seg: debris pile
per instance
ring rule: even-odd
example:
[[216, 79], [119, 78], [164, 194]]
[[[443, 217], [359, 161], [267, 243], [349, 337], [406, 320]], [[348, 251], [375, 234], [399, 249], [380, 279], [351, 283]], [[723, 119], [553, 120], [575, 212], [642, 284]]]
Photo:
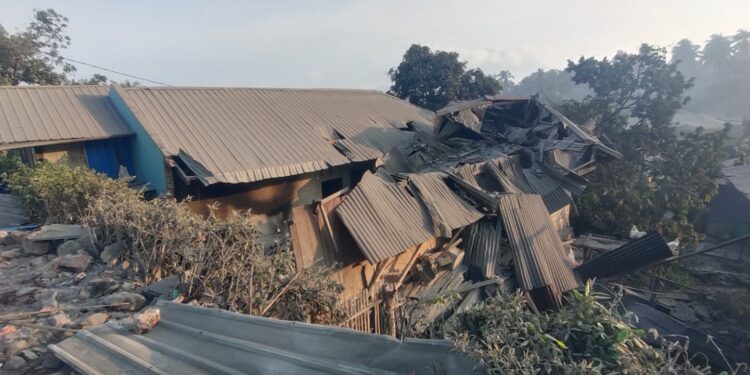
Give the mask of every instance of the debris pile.
[[512, 292], [520, 288], [540, 311], [561, 307], [563, 293], [579, 286], [581, 281], [572, 268], [576, 265], [570, 244], [572, 229], [569, 224], [572, 195], [580, 194], [588, 183], [582, 176], [596, 168], [596, 162], [622, 157], [617, 152], [535, 98], [484, 97], [476, 100], [452, 104], [437, 113], [437, 122], [433, 134], [416, 131], [413, 144], [390, 150], [379, 159], [373, 172], [366, 172], [358, 184], [312, 206], [300, 208], [293, 213], [292, 237], [296, 257], [314, 263], [345, 265], [339, 274], [347, 296], [358, 306], [372, 306], [369, 310], [358, 308], [359, 323], [346, 325], [352, 328], [397, 335], [394, 320], [402, 321], [398, 329], [420, 334], [435, 323], [494, 294], [498, 288]]

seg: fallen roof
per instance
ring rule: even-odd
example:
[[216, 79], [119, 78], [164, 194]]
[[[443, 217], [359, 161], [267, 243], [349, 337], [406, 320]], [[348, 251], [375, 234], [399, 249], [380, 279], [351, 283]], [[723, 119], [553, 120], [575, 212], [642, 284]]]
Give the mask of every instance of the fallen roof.
[[369, 260], [374, 263], [399, 254], [414, 246], [436, 237], [428, 213], [421, 207], [419, 202], [403, 187], [395, 183], [385, 181], [384, 179], [367, 171], [359, 184], [347, 195], [335, 211], [351, 234], [358, 246]]
[[744, 166], [732, 166], [723, 168], [724, 175], [732, 186], [747, 197], [748, 200], [750, 200], [750, 165], [746, 165]]
[[408, 175], [410, 189], [428, 211], [437, 234], [443, 237], [450, 237], [453, 230], [464, 227], [481, 219], [485, 215], [454, 193], [446, 184], [442, 173], [436, 172], [428, 172], [430, 173], [414, 174]]
[[629, 242], [618, 248], [604, 253], [576, 267], [575, 270], [580, 276], [582, 280], [598, 278], [607, 278], [622, 275], [634, 271], [646, 266], [675, 255], [661, 235], [656, 232], [651, 232], [640, 238]]
[[131, 130], [117, 114], [107, 98], [108, 87], [104, 86], [14, 86], [10, 87], [0, 87], [0, 150], [4, 150], [58, 143], [109, 138], [132, 134]]
[[387, 336], [374, 335], [347, 329], [257, 317], [219, 310], [161, 301], [157, 303], [162, 319], [152, 331], [144, 335], [132, 334], [120, 328], [113, 322], [87, 330], [50, 347], [57, 356], [82, 374], [244, 374], [248, 373], [303, 374], [358, 374], [389, 373], [432, 374], [436, 371], [450, 373], [472, 373], [473, 364], [455, 351], [453, 345], [447, 340], [408, 339], [403, 341]]
[[548, 212], [540, 196], [531, 194], [503, 194], [498, 199], [500, 214], [504, 228], [508, 236], [514, 257], [516, 278], [522, 290], [529, 292], [539, 308], [549, 308], [559, 306], [562, 292], [577, 288], [579, 284], [568, 261], [559, 236], [554, 229]]
[[[373, 158], [372, 147], [382, 153], [402, 142], [404, 137], [393, 135], [409, 129], [409, 124], [413, 122], [419, 127], [431, 127], [434, 117], [433, 113], [381, 92], [369, 90], [244, 88], [123, 88], [113, 85], [113, 89], [120, 96], [146, 130], [166, 155], [180, 157], [204, 184], [250, 182], [314, 172], [356, 161]], [[333, 144], [341, 140], [345, 143], [354, 143], [351, 159], [337, 149]]]

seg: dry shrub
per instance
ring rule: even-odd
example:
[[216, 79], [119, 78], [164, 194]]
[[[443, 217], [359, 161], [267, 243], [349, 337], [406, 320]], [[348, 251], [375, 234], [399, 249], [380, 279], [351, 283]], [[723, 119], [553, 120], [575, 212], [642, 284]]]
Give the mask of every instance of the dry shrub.
[[[141, 275], [147, 283], [172, 274], [181, 275], [181, 290], [188, 299], [209, 300], [223, 308], [244, 313], [325, 324], [335, 324], [344, 319], [344, 314], [337, 304], [341, 286], [329, 279], [330, 269], [297, 270], [293, 253], [288, 243], [283, 243], [269, 256], [258, 243], [259, 233], [257, 227], [249, 222], [247, 213], [238, 213], [226, 220], [217, 219], [213, 214], [205, 218], [190, 211], [186, 204], [170, 199], [144, 200], [142, 194], [127, 187], [127, 181], [110, 179], [84, 168], [72, 169], [66, 166], [43, 163], [39, 168], [27, 169], [8, 179], [15, 182], [12, 189], [41, 216], [57, 222], [80, 223], [95, 229], [95, 238], [99, 247], [121, 242], [123, 250], [119, 259], [132, 263], [131, 269]], [[18, 184], [27, 182], [23, 188]]]
[[467, 311], [453, 316], [443, 325], [441, 335], [453, 340], [460, 349], [479, 361], [493, 374], [523, 373], [568, 374], [710, 374], [710, 369], [691, 364], [687, 353], [687, 347], [675, 342], [666, 342], [662, 348], [652, 348], [642, 338], [644, 332], [632, 328], [624, 322], [615, 308], [598, 303], [588, 286], [584, 292], [573, 291], [566, 306], [559, 311], [542, 314], [538, 314], [529, 309], [523, 297], [519, 295], [498, 295]]

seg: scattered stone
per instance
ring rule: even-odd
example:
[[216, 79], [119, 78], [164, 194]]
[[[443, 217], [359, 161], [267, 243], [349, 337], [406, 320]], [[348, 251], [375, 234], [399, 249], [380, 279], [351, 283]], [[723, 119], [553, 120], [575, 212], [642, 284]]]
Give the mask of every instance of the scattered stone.
[[48, 324], [55, 327], [62, 327], [64, 326], [72, 323], [72, 321], [69, 316], [65, 313], [64, 312], [60, 312], [52, 316], [47, 319]]
[[86, 327], [97, 326], [106, 323], [109, 319], [109, 315], [103, 311], [99, 313], [95, 313], [90, 315], [80, 322], [82, 327]]
[[102, 304], [111, 305], [117, 305], [122, 304], [122, 306], [112, 307], [116, 310], [132, 311], [136, 311], [140, 309], [145, 304], [146, 300], [142, 295], [128, 292], [120, 292], [109, 295], [103, 298], [101, 302]]
[[72, 239], [76, 239], [88, 233], [87, 229], [79, 225], [65, 224], [51, 224], [43, 226], [38, 230], [28, 235], [26, 238], [36, 242], [41, 241], [65, 240]]
[[82, 288], [79, 294], [78, 298], [82, 300], [84, 300], [90, 298], [92, 294], [91, 293], [88, 288]]
[[135, 333], [140, 334], [147, 333], [157, 325], [160, 319], [160, 310], [156, 308], [149, 308], [142, 312], [138, 313], [133, 316], [134, 326], [132, 330]]
[[92, 295], [105, 295], [113, 293], [117, 290], [119, 286], [119, 282], [111, 278], [96, 278], [89, 283], [90, 293]]
[[26, 255], [21, 245], [11, 245], [1, 252], [0, 253], [0, 258], [8, 259], [13, 259], [17, 258], [22, 257]]
[[5, 325], [4, 327], [0, 329], [0, 337], [4, 336], [9, 335], [16, 332], [18, 330], [12, 325]]
[[27, 364], [25, 360], [19, 356], [11, 356], [5, 363], [3, 367], [3, 369], [12, 370], [19, 370], [25, 367]]
[[10, 340], [6, 340], [6, 344], [5, 351], [6, 355], [11, 356], [24, 350], [30, 347], [29, 343], [26, 339], [20, 338]]
[[94, 257], [98, 257], [99, 253], [94, 243], [93, 237], [89, 231], [88, 231], [83, 235], [74, 241], [81, 245], [82, 249]]
[[27, 349], [20, 352], [20, 356], [24, 358], [25, 360], [29, 362], [33, 362], [40, 358], [39, 357], [33, 350], [31, 350]]
[[51, 273], [56, 272], [59, 266], [60, 258], [54, 258], [41, 268], [42, 272], [47, 273]]
[[173, 292], [178, 288], [180, 281], [180, 277], [177, 275], [173, 275], [168, 277], [164, 278], [157, 282], [137, 289], [138, 292], [141, 293], [150, 298], [157, 298], [162, 297], [165, 299], [170, 299], [174, 298]]
[[46, 289], [39, 292], [37, 299], [41, 302], [42, 310], [49, 311], [58, 308], [58, 302], [57, 300], [58, 292], [50, 289]]
[[79, 282], [84, 279], [87, 275], [85, 272], [80, 272], [74, 276], [74, 282]]
[[80, 253], [84, 251], [82, 246], [76, 241], [72, 240], [68, 240], [59, 245], [57, 249], [57, 256], [75, 255]]
[[50, 242], [46, 241], [33, 241], [27, 237], [22, 240], [22, 245], [24, 252], [29, 255], [33, 255], [38, 256], [47, 254], [50, 250]]
[[89, 255], [81, 253], [76, 255], [67, 255], [59, 257], [58, 266], [63, 268], [70, 269], [77, 272], [81, 272], [86, 270], [90, 264], [93, 258]]
[[120, 255], [126, 248], [124, 242], [119, 241], [115, 243], [104, 247], [100, 255], [101, 260], [107, 264], [114, 265]]

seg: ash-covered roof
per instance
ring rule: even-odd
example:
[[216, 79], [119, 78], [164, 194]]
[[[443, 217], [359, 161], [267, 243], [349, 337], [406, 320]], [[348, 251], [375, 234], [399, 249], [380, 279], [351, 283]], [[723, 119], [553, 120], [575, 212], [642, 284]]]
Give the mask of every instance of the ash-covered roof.
[[0, 87], [0, 150], [4, 150], [58, 143], [103, 139], [132, 134], [131, 130], [118, 115], [107, 98], [108, 87], [104, 86], [14, 86], [10, 87]]
[[[116, 90], [141, 124], [166, 155], [180, 158], [204, 184], [223, 183], [242, 183], [303, 174], [372, 158], [374, 149], [382, 153], [404, 142], [404, 132], [411, 134], [409, 124], [431, 127], [435, 114], [392, 96], [373, 90], [251, 88], [152, 88], [146, 87], [124, 88], [114, 86]], [[350, 154], [335, 145], [338, 140], [350, 147]]]

